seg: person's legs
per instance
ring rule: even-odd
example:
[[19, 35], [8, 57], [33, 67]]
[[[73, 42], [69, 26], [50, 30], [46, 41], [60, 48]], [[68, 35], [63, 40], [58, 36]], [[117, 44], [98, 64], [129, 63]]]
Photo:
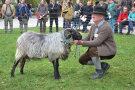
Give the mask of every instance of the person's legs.
[[115, 18], [112, 18], [112, 29], [114, 33], [115, 28], [115, 24], [116, 22]]
[[74, 29], [75, 25], [75, 21], [73, 21], [72, 24], [71, 29]]
[[71, 28], [71, 20], [67, 21], [69, 22], [68, 28]]
[[129, 21], [128, 27], [128, 31], [126, 35], [129, 35], [131, 30], [133, 31], [133, 22], [131, 21]]
[[22, 20], [18, 22], [20, 22], [20, 33], [23, 33], [23, 21]]
[[44, 32], [43, 31], [43, 19], [40, 19], [40, 33]]
[[68, 28], [68, 20], [65, 19], [65, 29]]
[[89, 48], [89, 54], [91, 58], [93, 63], [94, 63], [94, 65], [96, 68], [96, 72], [90, 77], [91, 79], [102, 78], [104, 76], [103, 69], [101, 67], [101, 63], [99, 55], [98, 57], [98, 52], [97, 47], [93, 47]]
[[83, 24], [83, 28], [82, 32], [87, 32], [87, 26], [89, 22], [89, 20], [86, 20]]
[[81, 55], [79, 59], [79, 63], [83, 65], [93, 65], [93, 63], [89, 54], [89, 51], [86, 52], [82, 55]]
[[119, 30], [120, 30], [119, 34], [122, 34], [122, 30], [125, 24], [128, 24], [128, 21], [126, 20], [122, 21], [121, 21], [119, 26]]
[[8, 17], [5, 16], [4, 19], [5, 31], [6, 34], [8, 31]]
[[24, 21], [24, 28], [25, 32], [27, 32], [28, 24], [28, 19], [23, 19]]
[[79, 19], [76, 23], [75, 31], [76, 30], [77, 30], [81, 22]]
[[13, 18], [11, 16], [9, 19], [10, 29], [10, 33], [12, 33], [13, 29]]
[[63, 16], [63, 28], [65, 28], [65, 18]]
[[47, 32], [46, 31], [46, 22], [47, 21], [43, 20], [43, 33]]
[[36, 25], [38, 28], [39, 20], [40, 19], [37, 19], [37, 25]]
[[113, 31], [112, 23], [113, 25], [112, 20], [112, 18], [110, 18], [109, 21], [109, 23]]
[[53, 19], [54, 18], [50, 17], [50, 33], [52, 33], [52, 31]]
[[56, 28], [56, 32], [58, 32], [58, 17], [56, 17], [55, 20]]

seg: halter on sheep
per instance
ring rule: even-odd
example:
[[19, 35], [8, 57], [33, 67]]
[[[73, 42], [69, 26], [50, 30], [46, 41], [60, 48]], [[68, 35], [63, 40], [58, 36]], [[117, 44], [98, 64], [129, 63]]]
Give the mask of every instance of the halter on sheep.
[[55, 79], [59, 79], [60, 77], [59, 71], [58, 69], [59, 63], [58, 61], [60, 57], [63, 60], [67, 59], [70, 51], [70, 47], [73, 43], [73, 40], [81, 40], [82, 38], [81, 34], [75, 30], [67, 29], [61, 32], [49, 34], [41, 34], [33, 32], [27, 32], [23, 34], [18, 38], [17, 43], [17, 47], [16, 52], [15, 59], [11, 72], [11, 77], [14, 77], [14, 74], [16, 66], [20, 63], [20, 73], [23, 74], [23, 70], [26, 59], [36, 59], [47, 58], [53, 63], [54, 71], [54, 75]]

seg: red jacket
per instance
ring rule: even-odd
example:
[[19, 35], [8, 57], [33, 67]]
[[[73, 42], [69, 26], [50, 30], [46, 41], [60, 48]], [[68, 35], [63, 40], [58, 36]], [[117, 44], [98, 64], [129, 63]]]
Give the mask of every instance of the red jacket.
[[122, 12], [122, 14], [121, 12], [118, 18], [117, 22], [119, 22], [125, 19], [128, 19], [128, 14], [129, 14], [127, 10], [127, 13]]
[[39, 15], [37, 11], [35, 14], [36, 16], [37, 14], [37, 19], [39, 19]]

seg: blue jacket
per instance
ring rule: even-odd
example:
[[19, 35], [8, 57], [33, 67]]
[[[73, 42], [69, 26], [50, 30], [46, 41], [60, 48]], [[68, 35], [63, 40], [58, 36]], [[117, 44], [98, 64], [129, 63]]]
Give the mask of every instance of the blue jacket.
[[132, 12], [132, 10], [128, 16], [129, 21], [130, 20], [133, 19], [135, 22], [135, 12]]
[[[19, 21], [23, 20], [21, 19], [23, 18], [27, 18], [28, 20], [30, 16], [30, 12], [28, 7], [27, 4], [23, 4], [19, 3], [16, 7], [16, 16], [17, 16]], [[26, 17], [25, 15], [26, 13]]]
[[120, 12], [120, 10], [118, 9], [116, 9], [116, 21], [118, 19]]

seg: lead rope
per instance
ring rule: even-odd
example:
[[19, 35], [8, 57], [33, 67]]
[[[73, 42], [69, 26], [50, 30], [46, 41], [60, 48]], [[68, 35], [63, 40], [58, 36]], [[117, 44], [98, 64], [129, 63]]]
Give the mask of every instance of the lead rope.
[[[78, 56], [80, 56], [80, 50], [79, 45], [76, 45], [75, 53], [74, 56], [77, 61], [77, 57], [76, 55], [78, 52]], [[79, 50], [78, 51], [78, 49], [79, 49]]]

